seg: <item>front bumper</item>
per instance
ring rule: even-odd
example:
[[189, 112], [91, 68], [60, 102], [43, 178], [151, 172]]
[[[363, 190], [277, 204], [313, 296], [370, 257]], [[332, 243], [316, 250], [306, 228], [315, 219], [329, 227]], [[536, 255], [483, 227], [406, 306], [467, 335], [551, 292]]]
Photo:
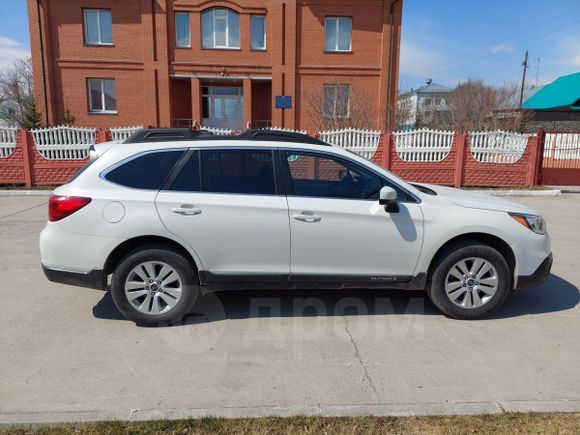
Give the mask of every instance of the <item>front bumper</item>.
[[518, 290], [536, 286], [541, 284], [546, 281], [550, 274], [551, 269], [553, 262], [553, 255], [550, 253], [548, 256], [540, 265], [532, 275], [522, 276], [518, 276], [516, 290]]
[[49, 268], [43, 265], [42, 266], [43, 272], [49, 281], [76, 286], [103, 290], [105, 287], [105, 278], [102, 270], [93, 270], [87, 273], [73, 272]]

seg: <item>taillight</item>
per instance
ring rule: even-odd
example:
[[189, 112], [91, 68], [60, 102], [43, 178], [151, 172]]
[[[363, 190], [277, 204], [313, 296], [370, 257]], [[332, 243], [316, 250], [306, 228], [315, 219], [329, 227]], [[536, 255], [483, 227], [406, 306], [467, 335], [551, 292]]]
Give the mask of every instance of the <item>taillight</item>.
[[49, 221], [53, 222], [58, 221], [76, 212], [90, 203], [92, 199], [87, 197], [65, 196], [54, 195], [50, 197], [49, 204], [49, 211], [48, 215]]

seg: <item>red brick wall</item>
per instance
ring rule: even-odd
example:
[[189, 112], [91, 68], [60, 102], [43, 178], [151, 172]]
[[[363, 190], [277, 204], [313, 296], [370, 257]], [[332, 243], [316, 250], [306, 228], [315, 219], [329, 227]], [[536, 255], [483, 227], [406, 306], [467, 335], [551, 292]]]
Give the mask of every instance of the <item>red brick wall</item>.
[[[398, 75], [400, 29], [403, 0], [396, 2], [393, 32], [393, 53], [389, 49], [389, 11], [393, 0], [316, 0], [281, 1], [277, 0], [133, 0], [129, 1], [109, 0], [40, 0], [45, 49], [49, 125], [61, 123], [66, 106], [71, 110], [79, 126], [102, 128], [129, 125], [171, 126], [173, 117], [199, 118], [198, 98], [190, 98], [190, 109], [186, 110], [186, 100], [176, 93], [172, 76], [211, 78], [213, 82], [223, 83], [223, 78], [258, 77], [270, 79], [270, 95], [289, 95], [293, 97], [293, 108], [284, 110], [273, 108], [273, 98], [269, 102], [270, 116], [275, 126], [290, 128], [313, 129], [305, 109], [307, 88], [310, 84], [318, 86], [325, 80], [357, 83], [371, 95], [376, 95], [372, 113], [375, 128], [384, 128], [387, 102], [387, 68], [391, 57], [391, 74], [390, 113], [394, 116]], [[239, 50], [213, 50], [201, 48], [201, 13], [211, 7], [226, 7], [240, 13], [241, 46]], [[83, 23], [83, 8], [111, 8], [113, 19], [113, 47], [84, 45]], [[116, 79], [118, 113], [114, 115], [97, 115], [88, 113], [87, 80], [91, 76]], [[352, 53], [324, 53], [324, 17], [341, 15], [353, 17]], [[37, 0], [28, 0], [28, 7], [36, 102], [40, 110], [44, 112], [44, 96], [37, 9]], [[266, 14], [267, 46], [266, 51], [251, 51], [250, 18], [252, 14]], [[190, 12], [191, 48], [175, 48], [175, 11]], [[253, 116], [266, 116], [253, 108], [248, 112]]]

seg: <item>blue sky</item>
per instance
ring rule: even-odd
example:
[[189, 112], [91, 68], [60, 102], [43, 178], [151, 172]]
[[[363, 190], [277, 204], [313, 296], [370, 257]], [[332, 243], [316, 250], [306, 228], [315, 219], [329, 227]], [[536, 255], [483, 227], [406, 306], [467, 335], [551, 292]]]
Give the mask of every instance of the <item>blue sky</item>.
[[[561, 75], [580, 71], [580, 1], [573, 0], [404, 0], [400, 84], [402, 90], [421, 86], [428, 77], [439, 83], [453, 85], [468, 78], [480, 78], [493, 84], [513, 83], [519, 81], [521, 74], [521, 63], [526, 49], [530, 50], [529, 84], [546, 83]], [[26, 56], [29, 51], [28, 28], [26, 0], [0, 0], [0, 67], [8, 64], [15, 58]], [[536, 71], [539, 57], [539, 77]]]

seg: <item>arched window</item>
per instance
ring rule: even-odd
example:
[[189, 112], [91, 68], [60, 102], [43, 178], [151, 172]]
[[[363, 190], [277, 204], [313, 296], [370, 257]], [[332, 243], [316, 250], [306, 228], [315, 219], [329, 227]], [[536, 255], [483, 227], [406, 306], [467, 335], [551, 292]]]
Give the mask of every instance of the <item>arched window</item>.
[[202, 13], [202, 44], [203, 48], [214, 49], [240, 49], [240, 33], [239, 14], [231, 10], [223, 8], [213, 8]]

